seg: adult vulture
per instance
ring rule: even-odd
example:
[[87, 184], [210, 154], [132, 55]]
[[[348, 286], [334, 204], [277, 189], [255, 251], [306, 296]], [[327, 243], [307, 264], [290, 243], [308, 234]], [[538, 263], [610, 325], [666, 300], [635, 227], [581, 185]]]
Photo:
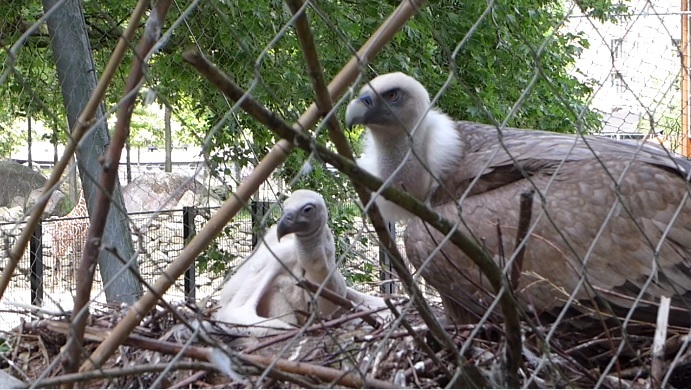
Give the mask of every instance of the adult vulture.
[[[637, 318], [653, 318], [659, 296], [673, 297], [671, 323], [691, 323], [688, 309], [691, 286], [691, 202], [689, 198], [691, 164], [656, 146], [589, 136], [566, 135], [533, 130], [505, 128], [455, 120], [431, 106], [428, 92], [417, 80], [402, 73], [391, 73], [374, 78], [362, 88], [358, 97], [349, 103], [346, 114], [346, 126], [363, 125], [368, 129], [363, 157], [357, 163], [389, 184], [404, 189], [420, 200], [429, 202], [437, 213], [455, 222], [460, 220], [459, 229], [475, 238], [500, 264], [514, 258], [521, 194], [529, 190], [536, 191], [517, 294], [526, 307], [539, 314], [555, 313], [573, 296], [570, 307], [584, 313], [626, 314], [632, 307]], [[421, 272], [425, 279], [440, 292], [448, 318], [460, 322], [474, 321], [485, 313], [493, 298], [491, 286], [469, 258], [435, 229], [415, 217], [409, 221], [404, 237], [407, 257]], [[409, 219], [409, 213], [385, 200], [378, 198], [378, 205], [388, 221]]]
[[299, 278], [305, 278], [318, 285], [322, 285], [355, 304], [376, 308], [385, 307], [383, 299], [367, 295], [347, 287], [345, 279], [336, 267], [334, 239], [328, 225], [328, 210], [322, 196], [311, 190], [297, 190], [285, 201], [283, 213], [279, 221], [266, 232], [261, 243], [253, 253], [245, 259], [236, 272], [225, 284], [220, 297], [220, 308], [213, 317], [222, 322], [246, 326], [246, 332], [238, 332], [260, 337], [303, 325], [306, 319], [301, 313], [316, 312], [325, 318], [338, 314], [340, 307], [320, 296], [314, 301], [309, 293], [296, 285]]

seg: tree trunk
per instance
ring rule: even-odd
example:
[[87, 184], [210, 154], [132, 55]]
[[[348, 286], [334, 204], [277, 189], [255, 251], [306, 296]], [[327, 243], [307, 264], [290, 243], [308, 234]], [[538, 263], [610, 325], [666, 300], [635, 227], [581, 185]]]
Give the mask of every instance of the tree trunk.
[[[70, 128], [74, 128], [81, 113], [97, 84], [97, 79], [80, 0], [67, 0], [59, 10], [51, 15], [47, 21], [53, 54]], [[102, 171], [98, 159], [105, 151], [109, 142], [109, 136], [105, 120], [90, 130], [81, 143], [76, 153], [83, 190], [90, 216], [93, 212], [93, 203]], [[109, 251], [104, 250], [99, 253], [98, 263], [105, 288], [106, 298], [109, 302], [133, 303], [142, 294], [142, 287], [134, 271], [124, 268], [120, 260]], [[113, 207], [107, 218], [103, 240], [103, 246], [114, 249], [120, 258], [129, 260], [133, 257], [134, 251], [127, 215], [121, 210], [125, 210], [120, 185], [116, 182], [112, 200]], [[52, 8], [59, 0], [42, 0], [45, 12]], [[95, 119], [102, 119], [105, 111], [102, 104], [97, 111]], [[132, 268], [138, 269], [136, 262]]]
[[33, 163], [32, 158], [32, 137], [31, 114], [29, 110], [27, 110], [27, 141], [28, 145], [27, 150], [28, 154], [27, 152], [28, 167], [32, 167]]
[[126, 143], [126, 174], [127, 184], [131, 183], [132, 181], [132, 174], [131, 153], [131, 145], [129, 139], [128, 139]]
[[51, 139], [51, 140], [53, 147], [53, 166], [57, 165], [58, 159], [58, 138], [59, 140], [58, 133], [59, 131], [57, 122], [55, 121], [54, 120], [53, 127], [53, 133]]
[[70, 160], [69, 167], [68, 175], [69, 197], [72, 206], [76, 206], [80, 196], [81, 192], [78, 187], [79, 183], [77, 179], [77, 171], [74, 167], [76, 163], [73, 155]]
[[164, 111], [165, 145], [165, 172], [172, 172], [172, 134], [171, 127], [171, 109], [166, 103], [164, 106], [165, 111]]

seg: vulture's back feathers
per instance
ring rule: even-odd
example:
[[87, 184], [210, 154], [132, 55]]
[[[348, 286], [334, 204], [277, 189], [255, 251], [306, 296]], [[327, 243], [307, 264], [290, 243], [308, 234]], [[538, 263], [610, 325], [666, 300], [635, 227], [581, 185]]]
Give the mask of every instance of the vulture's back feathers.
[[[530, 130], [502, 129], [502, 143], [495, 127], [459, 121], [456, 125], [464, 145], [464, 153], [432, 196], [432, 205], [448, 219], [458, 220], [456, 200], [464, 199], [460, 202], [465, 233], [471, 234], [499, 260], [500, 247], [507, 259], [514, 253], [521, 193], [535, 189], [531, 225], [535, 225], [528, 240], [522, 270], [519, 294], [537, 313], [551, 312], [562, 307], [574, 291], [578, 311], [592, 313], [596, 308], [606, 311], [605, 300], [616, 313], [624, 315], [634, 305], [638, 310], [636, 316], [654, 320], [655, 304], [661, 295], [672, 297], [676, 310], [671, 323], [687, 324], [691, 322], [687, 311], [691, 304], [691, 204], [688, 194], [690, 165], [688, 161], [673, 157], [660, 147], [595, 137], [581, 137]], [[453, 259], [454, 268], [464, 275], [438, 283], [453, 299], [474, 317], [479, 318], [490, 300], [490, 287], [486, 280], [478, 281], [478, 268], [455, 246], [448, 244], [423, 274], [432, 279], [448, 273], [449, 259]], [[406, 246], [411, 261], [419, 266], [442, 240], [442, 236], [423, 225], [420, 220], [413, 220], [407, 229]], [[466, 300], [455, 297], [460, 291], [472, 293]], [[634, 302], [642, 289], [642, 302]]]

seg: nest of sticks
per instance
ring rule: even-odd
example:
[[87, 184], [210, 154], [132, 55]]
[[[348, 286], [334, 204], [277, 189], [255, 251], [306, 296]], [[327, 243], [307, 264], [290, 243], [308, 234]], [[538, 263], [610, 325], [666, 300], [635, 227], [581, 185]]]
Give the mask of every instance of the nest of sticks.
[[[139, 326], [100, 370], [65, 375], [59, 357], [70, 331], [68, 316], [42, 315], [24, 323], [5, 335], [5, 344], [0, 361], [3, 371], [37, 387], [56, 387], [76, 380], [81, 387], [100, 388], [108, 387], [127, 388], [165, 387], [170, 388], [234, 388], [257, 387], [283, 388], [364, 387], [374, 388], [393, 387], [435, 388], [450, 386], [468, 386], [501, 387], [505, 382], [505, 341], [502, 325], [489, 322], [483, 324], [445, 327], [462, 357], [461, 363], [434, 337], [411, 304], [403, 303], [396, 308], [402, 313], [395, 321], [376, 328], [361, 320], [368, 312], [354, 312], [330, 321], [317, 320], [302, 328], [265, 338], [231, 337], [221, 332], [201, 332], [195, 321], [208, 316], [214, 305], [201, 309], [182, 304], [175, 307], [161, 306], [144, 318]], [[671, 387], [686, 387], [691, 379], [691, 355], [687, 346], [688, 329], [668, 327], [661, 354], [655, 354], [655, 328], [653, 324], [633, 323], [623, 331], [615, 326], [605, 329], [559, 329], [546, 341], [546, 331], [523, 324], [523, 359], [520, 371], [521, 385], [540, 388], [581, 387], [642, 388], [655, 383]], [[127, 307], [93, 307], [86, 331], [82, 357], [86, 359], [126, 313]], [[443, 310], [439, 304], [431, 304], [434, 314], [443, 319]], [[187, 332], [186, 340], [175, 337], [183, 327]]]

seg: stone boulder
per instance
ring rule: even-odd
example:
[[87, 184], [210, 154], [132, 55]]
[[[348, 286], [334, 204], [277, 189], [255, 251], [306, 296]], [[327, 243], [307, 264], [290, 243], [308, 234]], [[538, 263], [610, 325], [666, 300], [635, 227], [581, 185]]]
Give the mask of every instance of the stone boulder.
[[[51, 216], [57, 216], [61, 217], [69, 214], [67, 197], [60, 191], [54, 191], [51, 195], [44, 209], [43, 218], [47, 218]], [[37, 189], [32, 191], [25, 200], [24, 208], [28, 211], [35, 205], [42, 194], [42, 189]]]
[[181, 173], [154, 172], [156, 173], [146, 173], [139, 176], [123, 188], [123, 198], [128, 212], [152, 211], [170, 209], [180, 209], [187, 206], [214, 207], [218, 206], [222, 203], [216, 195], [209, 192], [205, 186], [197, 180]]
[[20, 207], [0, 207], [0, 222], [14, 222], [18, 221], [24, 217], [24, 210]]
[[39, 173], [28, 167], [12, 161], [0, 161], [0, 207], [14, 207], [19, 206], [15, 197], [25, 199], [33, 190], [42, 188], [46, 181], [45, 177]]
[[[12, 161], [0, 161], [0, 201], [0, 208], [5, 208], [0, 215], [0, 220], [11, 221], [16, 220], [18, 208], [21, 212], [21, 215], [29, 214], [40, 195], [43, 187], [47, 179], [41, 174], [28, 167]], [[51, 196], [47, 204], [43, 214], [43, 218], [54, 216], [62, 216], [66, 214], [66, 196], [60, 191], [55, 191]]]

